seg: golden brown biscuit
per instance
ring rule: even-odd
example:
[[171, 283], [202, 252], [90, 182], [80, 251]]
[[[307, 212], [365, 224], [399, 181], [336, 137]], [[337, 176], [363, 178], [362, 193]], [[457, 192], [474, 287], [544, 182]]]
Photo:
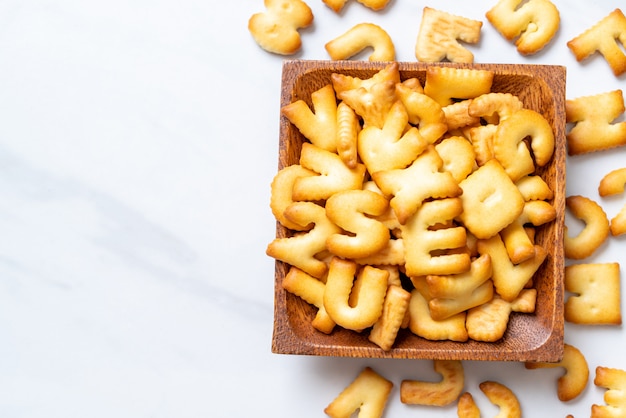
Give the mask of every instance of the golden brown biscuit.
[[539, 268], [547, 256], [547, 251], [541, 246], [535, 244], [535, 253], [533, 257], [523, 262], [516, 265], [512, 263], [508, 256], [506, 248], [499, 234], [498, 234], [487, 240], [478, 240], [477, 247], [480, 254], [487, 254], [491, 255], [493, 273], [492, 274], [492, 279], [497, 292], [503, 299], [510, 302], [517, 298], [521, 291]]
[[620, 267], [618, 263], [591, 263], [570, 265], [565, 267], [565, 290], [573, 294], [566, 299], [564, 308], [565, 320], [574, 324], [603, 325], [620, 325], [622, 321], [621, 316], [621, 298]]
[[437, 152], [434, 146], [430, 145], [407, 168], [375, 172], [371, 173], [373, 179], [386, 196], [392, 196], [390, 203], [400, 223], [405, 224], [408, 220], [419, 208], [427, 198], [442, 198], [458, 196], [462, 191], [458, 184], [449, 172], [443, 171], [443, 161]]
[[[416, 335], [432, 341], [449, 340], [462, 342], [467, 341], [468, 336], [465, 324], [466, 313], [462, 312], [440, 321], [436, 321], [431, 317], [427, 299], [420, 291], [417, 287], [411, 293], [411, 299], [409, 303], [409, 330]], [[417, 283], [420, 279], [412, 278], [413, 283]]]
[[[535, 171], [535, 165], [544, 166], [549, 162], [553, 154], [555, 145], [554, 133], [550, 124], [541, 114], [529, 109], [523, 109], [513, 113], [499, 124], [493, 140], [493, 147], [494, 157], [500, 162], [511, 179], [515, 181]], [[532, 149], [532, 156], [525, 142], [526, 138], [530, 138], [530, 145]]]
[[624, 192], [624, 187], [626, 183], [626, 168], [621, 168], [619, 169], [615, 169], [608, 173], [602, 178], [598, 188], [599, 195], [603, 197], [612, 195], [621, 194]]
[[285, 211], [294, 201], [292, 196], [293, 186], [297, 178], [307, 176], [312, 176], [317, 174], [310, 170], [304, 168], [298, 164], [289, 166], [285, 167], [276, 174], [271, 184], [270, 208], [277, 221], [287, 228], [297, 231], [309, 230], [310, 225], [299, 225], [289, 220], [284, 214]]
[[510, 418], [521, 418], [521, 406], [515, 394], [506, 386], [500, 383], [492, 381], [481, 382], [479, 386], [481, 390], [493, 404], [499, 407], [500, 409], [498, 416]]
[[426, 95], [405, 83], [400, 83], [396, 85], [396, 92], [398, 97], [402, 102], [406, 109], [409, 117], [409, 121], [412, 125], [416, 125], [420, 134], [428, 144], [433, 144], [442, 137], [448, 128], [445, 114], [439, 104]]
[[429, 67], [426, 71], [426, 80], [424, 86], [424, 93], [436, 101], [443, 107], [447, 106], [460, 99], [472, 99], [490, 92], [494, 75], [492, 71], [446, 67], [435, 67]]
[[323, 333], [328, 334], [334, 329], [335, 323], [330, 317], [326, 311], [323, 304], [323, 297], [325, 288], [325, 284], [320, 280], [309, 275], [296, 267], [291, 267], [282, 282], [282, 287], [287, 291], [298, 296], [310, 304], [318, 308], [316, 315], [312, 322], [313, 327]]
[[542, 49], [552, 40], [560, 25], [560, 15], [556, 6], [548, 0], [532, 0], [525, 2], [521, 0], [499, 0], [495, 6], [486, 13], [486, 17], [496, 30], [509, 41], [514, 39], [518, 51], [523, 55], [535, 54]]
[[409, 127], [408, 114], [404, 105], [398, 100], [393, 105], [387, 115], [381, 128], [373, 125], [368, 125], [359, 133], [357, 145], [358, 153], [370, 174], [386, 170], [403, 169], [409, 165], [425, 150], [428, 145], [427, 141], [422, 137], [416, 127]]
[[490, 160], [471, 174], [464, 180], [459, 183], [460, 188], [464, 191], [460, 197], [463, 203], [463, 212], [458, 218], [473, 235], [480, 239], [487, 239], [495, 235], [511, 223], [522, 213], [524, 206], [524, 200], [518, 189], [507, 174], [501, 164], [495, 160]]
[[357, 264], [351, 261], [333, 257], [330, 264], [323, 299], [326, 310], [331, 319], [344, 328], [359, 331], [374, 325], [382, 313], [389, 273], [387, 271], [368, 266], [363, 267], [358, 273], [358, 278], [361, 282], [359, 291], [357, 295], [358, 302], [352, 306], [349, 301], [357, 272]]
[[319, 174], [315, 176], [303, 177], [298, 177], [294, 183], [292, 196], [294, 200], [301, 201], [313, 201], [326, 200], [338, 191], [361, 189], [366, 171], [364, 164], [359, 164], [352, 169], [345, 165], [343, 161], [339, 155], [322, 149], [310, 143], [303, 143], [300, 158], [300, 165]]
[[591, 411], [591, 418], [614, 418], [626, 416], [626, 371], [621, 369], [598, 366], [596, 369], [596, 375], [594, 379], [594, 384], [598, 387], [607, 389], [604, 396], [605, 405], [599, 405], [593, 404]]
[[415, 55], [419, 62], [439, 62], [447, 59], [452, 62], [473, 63], [474, 55], [457, 41], [460, 40], [469, 44], [476, 44], [480, 39], [480, 33], [482, 26], [482, 22], [459, 16], [454, 15], [428, 7], [424, 7], [421, 24], [416, 43]]
[[626, 47], [626, 18], [620, 9], [618, 8], [581, 34], [569, 41], [567, 45], [576, 57], [577, 61], [581, 61], [585, 59], [595, 52], [602, 54], [612, 70], [614, 75], [618, 76], [626, 72], [626, 55], [617, 43], [619, 42]]
[[393, 383], [380, 375], [368, 366], [324, 409], [325, 414], [332, 418], [344, 418], [350, 416], [359, 409], [359, 416], [366, 418], [379, 418], [383, 416], [384, 410], [390, 393], [393, 387]]
[[517, 298], [510, 302], [506, 301], [496, 294], [490, 301], [470, 309], [467, 313], [466, 322], [466, 326], [469, 338], [477, 341], [496, 342], [502, 338], [507, 328], [511, 312], [533, 313], [535, 309], [536, 299], [536, 289], [522, 289]]
[[587, 362], [583, 354], [575, 347], [569, 344], [564, 344], [564, 356], [562, 360], [556, 363], [538, 362], [526, 362], [524, 366], [528, 369], [550, 368], [561, 367], [565, 369], [564, 374], [557, 380], [557, 395], [559, 399], [564, 402], [570, 401], [580, 395], [587, 385], [589, 374], [589, 370]]
[[443, 406], [450, 404], [458, 399], [464, 387], [464, 369], [461, 361], [455, 360], [434, 360], [433, 365], [436, 372], [442, 376], [441, 382], [433, 382], [414, 380], [403, 380], [401, 383], [400, 392], [401, 402], [405, 404], [420, 405]]
[[405, 319], [408, 309], [411, 296], [410, 292], [402, 288], [401, 285], [392, 285], [388, 287], [383, 306], [383, 310], [380, 318], [373, 326], [367, 339], [376, 344], [384, 350], [389, 351], [392, 347], [396, 339], [397, 334]]
[[351, 28], [346, 32], [325, 44], [325, 48], [332, 60], [346, 60], [358, 54], [367, 48], [371, 48], [372, 52], [369, 56], [368, 61], [393, 61], [395, 58], [395, 48], [392, 39], [384, 29], [377, 25], [372, 23], [359, 23]]
[[573, 215], [584, 222], [586, 226], [575, 237], [571, 237], [568, 233], [568, 227], [564, 226], [564, 249], [566, 257], [572, 259], [583, 259], [590, 256], [605, 242], [610, 230], [610, 225], [606, 214], [600, 205], [588, 198], [580, 195], [566, 197], [566, 206]]
[[311, 100], [315, 113], [311, 110], [304, 100], [297, 100], [281, 108], [281, 113], [290, 120], [308, 140], [315, 145], [327, 151], [334, 152], [337, 150], [337, 106], [335, 94], [332, 85], [329, 84], [311, 93]]
[[370, 256], [380, 251], [387, 245], [390, 238], [389, 229], [382, 223], [371, 217], [382, 215], [388, 207], [388, 200], [381, 195], [372, 191], [360, 190], [349, 190], [336, 193], [327, 200], [325, 207], [327, 216], [332, 222], [343, 230], [341, 233], [331, 234], [327, 239], [326, 244], [329, 251], [335, 255], [345, 258], [356, 259]]
[[337, 152], [341, 159], [349, 168], [353, 169], [357, 168], [359, 162], [358, 153], [358, 135], [361, 129], [360, 121], [352, 108], [343, 102], [340, 102], [337, 106], [337, 123], [336, 144]]
[[442, 320], [451, 316], [487, 302], [493, 298], [493, 284], [490, 280], [492, 271], [490, 255], [486, 254], [473, 260], [469, 272], [446, 276], [432, 275], [427, 275], [426, 280], [430, 297], [429, 306], [431, 317], [436, 320]]
[[265, 50], [276, 54], [287, 55], [295, 54], [301, 47], [301, 39], [298, 29], [305, 28], [312, 24], [314, 17], [312, 12], [308, 5], [302, 0], [263, 0], [267, 11], [253, 14], [248, 22], [248, 29], [259, 46]]
[[566, 100], [566, 121], [574, 125], [566, 135], [569, 156], [605, 150], [626, 144], [626, 122], [613, 123], [625, 110], [623, 95], [620, 89], [595, 95], [580, 97], [574, 99]]
[[[375, 11], [381, 10], [385, 8], [389, 1], [390, 0], [356, 0], [361, 4]], [[341, 11], [348, 0], [321, 0], [336, 13]]]
[[463, 249], [466, 243], [466, 232], [465, 228], [458, 226], [434, 229], [433, 226], [443, 224], [455, 218], [463, 209], [459, 198], [449, 198], [429, 201], [424, 203], [414, 216], [410, 218], [402, 228], [402, 232], [405, 254], [405, 271], [408, 277], [414, 277], [428, 275], [445, 275], [462, 273], [470, 270], [470, 261], [469, 253], [449, 251], [456, 249]]
[[290, 237], [274, 239], [268, 246], [266, 250], [267, 255], [296, 267], [317, 278], [323, 277], [327, 271], [327, 264], [314, 256], [326, 249], [326, 240], [330, 235], [341, 232], [340, 228], [328, 219], [324, 208], [312, 202], [294, 202], [285, 211], [285, 216], [291, 221], [301, 225], [315, 225], [309, 231], [296, 234]]

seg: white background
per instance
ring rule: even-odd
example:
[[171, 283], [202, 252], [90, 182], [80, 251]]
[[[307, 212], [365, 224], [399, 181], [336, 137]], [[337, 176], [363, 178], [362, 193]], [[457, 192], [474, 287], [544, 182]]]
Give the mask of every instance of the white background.
[[[0, 4], [0, 416], [4, 418], [103, 417], [322, 417], [325, 406], [367, 365], [394, 382], [385, 417], [457, 416], [455, 406], [440, 408], [402, 405], [398, 389], [402, 379], [437, 380], [430, 361], [368, 360], [277, 355], [270, 352], [273, 311], [273, 261], [264, 254], [276, 226], [269, 208], [269, 184], [276, 171], [281, 67], [284, 58], [259, 49], [246, 29], [250, 15], [265, 10], [262, 0], [215, 2], [195, 0], [3, 0]], [[554, 1], [561, 13], [561, 29], [548, 47], [535, 56], [523, 57], [483, 17], [496, 1], [392, 0], [384, 11], [375, 13], [353, 0], [337, 15], [318, 0], [308, 0], [316, 19], [311, 27], [302, 31], [303, 50], [290, 58], [329, 59], [323, 45], [361, 21], [377, 23], [391, 34], [399, 61], [415, 61], [414, 47], [424, 5], [484, 22], [479, 44], [469, 46], [477, 62], [557, 64], [567, 66], [567, 98], [624, 88], [625, 77], [615, 77], [601, 56], [577, 64], [565, 43], [618, 7], [618, 1]], [[556, 381], [562, 370], [527, 370], [519, 363], [465, 362], [466, 384], [487, 418], [497, 411], [478, 390], [478, 382], [489, 379], [504, 383], [518, 395], [525, 416], [588, 417], [592, 403], [603, 404], [603, 390], [592, 385], [596, 365], [626, 369], [623, 327], [576, 326], [566, 324], [566, 342], [581, 348], [590, 366], [590, 381], [583, 395], [565, 404], [556, 398]], [[610, 169], [626, 166], [625, 149], [568, 158], [568, 195], [581, 194], [600, 202], [610, 218], [626, 203], [626, 198], [599, 198], [596, 185]], [[626, 262], [623, 238], [611, 238], [587, 262]]]

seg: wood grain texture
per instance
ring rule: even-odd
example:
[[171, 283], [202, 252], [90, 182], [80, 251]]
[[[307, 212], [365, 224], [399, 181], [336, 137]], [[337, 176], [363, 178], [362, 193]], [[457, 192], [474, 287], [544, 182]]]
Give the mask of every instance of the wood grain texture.
[[[555, 221], [538, 229], [536, 242], [549, 250], [549, 255], [535, 276], [535, 286], [538, 292], [535, 314], [512, 314], [507, 331], [502, 339], [494, 343], [477, 342], [429, 341], [415, 335], [408, 330], [401, 330], [392, 349], [386, 352], [367, 340], [367, 333], [357, 333], [337, 327], [329, 336], [317, 331], [310, 325], [317, 309], [284, 290], [280, 284], [289, 267], [277, 260], [275, 270], [275, 298], [272, 349], [273, 353], [311, 355], [380, 358], [482, 360], [507, 361], [558, 361], [562, 358], [564, 326], [563, 311], [563, 272], [564, 268], [563, 235], [565, 208], [566, 147], [565, 142], [565, 67], [557, 66], [503, 64], [399, 63], [402, 79], [417, 77], [424, 83], [426, 68], [434, 65], [489, 70], [495, 73], [492, 92], [509, 92], [519, 97], [526, 107], [542, 114], [553, 127], [556, 145], [552, 161], [538, 171], [554, 192], [555, 196], [552, 202], [558, 214]], [[310, 105], [310, 93], [330, 83], [331, 74], [336, 72], [367, 79], [387, 64], [356, 61], [284, 61], [282, 80], [281, 107], [300, 98]], [[303, 137], [285, 117], [280, 117], [278, 169], [298, 162]], [[289, 236], [289, 231], [277, 223], [276, 237]]]

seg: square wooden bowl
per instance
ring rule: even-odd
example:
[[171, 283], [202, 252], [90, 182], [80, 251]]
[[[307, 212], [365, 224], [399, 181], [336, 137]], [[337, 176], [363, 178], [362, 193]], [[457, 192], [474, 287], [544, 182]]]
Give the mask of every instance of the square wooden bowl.
[[[437, 359], [508, 361], [558, 361], [562, 358], [564, 326], [563, 311], [563, 280], [564, 270], [563, 233], [565, 202], [565, 172], [566, 168], [565, 129], [565, 67], [557, 66], [500, 64], [398, 63], [402, 80], [416, 76], [424, 85], [426, 68], [433, 65], [488, 70], [494, 73], [492, 92], [509, 92], [519, 97], [526, 107], [542, 114], [553, 127], [556, 145], [552, 161], [538, 172], [554, 192], [553, 204], [557, 211], [556, 221], [538, 229], [536, 242], [548, 249], [549, 255], [535, 275], [534, 282], [538, 293], [535, 314], [512, 314], [505, 334], [501, 340], [492, 343], [470, 340], [463, 342], [426, 340], [407, 330], [401, 330], [392, 349], [387, 352], [367, 340], [367, 332], [357, 333], [337, 326], [329, 336], [316, 330], [310, 324], [318, 309], [282, 289], [282, 281], [290, 267], [278, 260], [275, 265], [275, 300], [272, 348], [273, 353], [372, 358]], [[295, 60], [284, 62], [282, 78], [281, 107], [301, 98], [311, 106], [310, 94], [331, 82], [331, 73], [340, 73], [366, 79], [385, 67], [387, 63], [375, 63], [356, 61], [307, 61]], [[279, 168], [298, 163], [303, 136], [285, 117], [281, 115], [279, 145]], [[277, 237], [290, 236], [288, 230], [277, 223]]]

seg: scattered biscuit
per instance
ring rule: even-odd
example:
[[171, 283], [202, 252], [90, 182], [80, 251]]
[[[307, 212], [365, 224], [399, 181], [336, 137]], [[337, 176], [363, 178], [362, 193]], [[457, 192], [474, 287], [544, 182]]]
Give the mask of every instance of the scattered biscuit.
[[508, 387], [498, 382], [492, 381], [487, 381], [480, 383], [479, 388], [486, 395], [490, 402], [499, 407], [500, 411], [498, 416], [510, 418], [521, 418], [521, 406], [517, 397]]
[[598, 188], [599, 195], [603, 197], [613, 195], [620, 194], [624, 193], [624, 189], [626, 182], [626, 166], [625, 168], [615, 169], [608, 173], [602, 178]]
[[568, 227], [564, 225], [564, 251], [567, 258], [580, 260], [590, 256], [605, 242], [610, 230], [610, 225], [606, 214], [600, 205], [589, 198], [578, 195], [566, 197], [566, 206], [574, 217], [582, 220], [585, 224], [584, 228], [574, 237], [568, 235]]
[[524, 2], [520, 0], [499, 0], [497, 4], [485, 14], [487, 19], [501, 35], [510, 41], [514, 39], [518, 51], [523, 55], [535, 54], [542, 49], [552, 40], [560, 25], [560, 15], [556, 6], [548, 0], [531, 0]]
[[310, 8], [303, 0], [264, 0], [266, 11], [252, 15], [248, 22], [248, 29], [259, 46], [269, 52], [282, 55], [290, 55], [295, 53], [301, 48], [302, 42], [298, 29], [305, 28], [312, 24], [314, 17]]
[[565, 321], [576, 324], [599, 325], [620, 325], [622, 321], [621, 316], [621, 300], [620, 267], [618, 263], [594, 263], [592, 264], [578, 264], [566, 266], [564, 286], [566, 291], [573, 294], [566, 299], [564, 307]]
[[596, 369], [596, 375], [593, 383], [598, 387], [607, 389], [604, 396], [605, 405], [601, 405], [593, 404], [591, 408], [591, 418], [614, 418], [626, 416], [626, 371], [621, 369], [598, 366]]
[[480, 33], [483, 22], [455, 15], [428, 7], [424, 7], [422, 18], [415, 49], [415, 57], [422, 62], [439, 62], [445, 60], [452, 62], [472, 63], [474, 59], [473, 54], [459, 43], [459, 40], [469, 44], [476, 44], [480, 39]]
[[618, 8], [581, 34], [569, 41], [567, 45], [576, 57], [577, 61], [581, 61], [587, 58], [595, 52], [599, 52], [605, 59], [616, 77], [626, 72], [626, 55], [623, 50], [618, 44], [619, 41], [626, 48], [626, 18], [621, 10]]
[[614, 123], [617, 118], [624, 113], [625, 109], [623, 94], [620, 89], [608, 92], [566, 100], [566, 122], [574, 125], [566, 135], [569, 155], [576, 155], [605, 150], [616, 147], [626, 145], [626, 122], [620, 122]]
[[557, 385], [557, 395], [559, 399], [564, 402], [570, 401], [580, 395], [587, 385], [589, 376], [589, 370], [587, 362], [583, 354], [575, 347], [569, 344], [564, 344], [564, 355], [562, 360], [556, 363], [540, 362], [526, 362], [525, 367], [532, 370], [543, 368], [555, 368], [559, 367], [564, 368], [564, 374], [558, 378]]
[[367, 48], [372, 48], [372, 52], [369, 56], [368, 61], [391, 61], [395, 60], [395, 48], [392, 39], [384, 29], [377, 25], [372, 23], [359, 23], [340, 36], [325, 44], [325, 48], [332, 60], [346, 60], [358, 54]]
[[420, 405], [443, 406], [450, 404], [458, 399], [464, 387], [464, 369], [461, 361], [455, 360], [433, 360], [434, 370], [443, 377], [440, 382], [431, 382], [415, 380], [404, 380], [401, 382], [400, 391], [401, 402], [405, 404]]
[[332, 418], [343, 418], [351, 416], [354, 412], [359, 411], [359, 417], [366, 418], [382, 418], [389, 395], [393, 387], [393, 383], [377, 373], [370, 367], [366, 367], [324, 410], [325, 414]]

